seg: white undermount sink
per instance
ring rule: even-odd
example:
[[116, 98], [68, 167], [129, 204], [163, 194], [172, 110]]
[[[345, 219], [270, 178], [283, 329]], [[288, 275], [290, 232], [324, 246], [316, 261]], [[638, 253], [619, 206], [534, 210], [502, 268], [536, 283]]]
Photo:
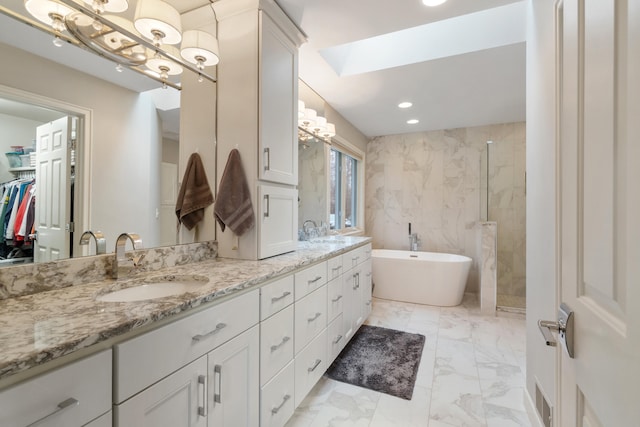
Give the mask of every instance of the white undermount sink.
[[185, 293], [197, 291], [199, 288], [208, 283], [209, 279], [205, 276], [189, 275], [176, 276], [175, 274], [165, 276], [147, 279], [137, 282], [131, 286], [121, 289], [109, 291], [97, 296], [96, 300], [104, 302], [128, 302], [148, 300], [177, 295]]

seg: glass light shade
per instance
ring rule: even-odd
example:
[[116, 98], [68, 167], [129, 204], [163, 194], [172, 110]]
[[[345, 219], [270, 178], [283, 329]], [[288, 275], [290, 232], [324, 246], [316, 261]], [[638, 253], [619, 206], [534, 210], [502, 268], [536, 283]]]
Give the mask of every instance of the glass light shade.
[[303, 118], [305, 113], [305, 105], [304, 101], [298, 100], [298, 118], [299, 120]]
[[313, 126], [313, 130], [314, 132], [319, 134], [324, 130], [326, 129], [327, 121], [327, 119], [321, 116], [317, 116], [315, 122]]
[[197, 65], [199, 69], [209, 66], [216, 65], [219, 61], [219, 49], [217, 39], [212, 35], [204, 31], [198, 30], [188, 30], [183, 33], [180, 55], [187, 61]]
[[134, 25], [141, 35], [148, 39], [153, 40], [155, 44], [168, 44], [172, 45], [177, 44], [182, 40], [181, 27], [181, 21], [179, 12], [169, 4], [161, 0], [139, 0], [136, 9], [134, 21]]
[[[35, 18], [39, 21], [51, 26], [54, 26], [55, 22], [62, 22], [64, 25], [64, 17], [73, 12], [73, 9], [61, 3], [51, 0], [25, 0], [24, 5], [27, 11]], [[64, 28], [53, 28], [58, 31], [63, 31]]]
[[326, 138], [330, 138], [336, 135], [335, 129], [335, 125], [332, 123], [327, 123], [325, 129], [320, 135]]
[[431, 7], [440, 5], [446, 2], [448, 0], [422, 0], [423, 4]]
[[301, 127], [308, 128], [308, 129], [312, 128], [315, 123], [317, 116], [317, 112], [314, 110], [309, 108], [305, 108], [304, 112], [304, 116], [300, 119], [299, 120], [299, 124]]
[[[167, 77], [163, 75], [177, 75], [183, 73], [183, 67], [177, 63], [168, 59], [152, 50], [147, 50], [147, 57], [149, 58], [145, 64], [147, 68], [161, 75], [162, 79]], [[178, 57], [179, 53], [177, 48], [173, 46], [167, 45], [161, 47], [165, 52], [173, 56]]]
[[95, 12], [98, 8], [97, 5], [100, 5], [100, 13], [104, 12], [108, 12], [117, 13], [126, 11], [128, 7], [128, 0], [84, 0], [84, 3], [91, 5]]

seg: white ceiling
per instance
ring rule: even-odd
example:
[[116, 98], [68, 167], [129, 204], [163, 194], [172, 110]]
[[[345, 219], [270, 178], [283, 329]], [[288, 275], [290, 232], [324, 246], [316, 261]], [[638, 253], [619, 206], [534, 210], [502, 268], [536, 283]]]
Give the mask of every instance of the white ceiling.
[[[519, 0], [450, 0], [441, 6], [427, 7], [419, 0], [280, 0], [276, 0], [289, 16], [308, 35], [308, 42], [300, 48], [300, 77], [342, 115], [366, 135], [371, 136], [519, 121], [525, 120], [525, 24], [526, 2]], [[413, 107], [404, 111], [397, 108], [398, 103], [405, 100], [413, 103]], [[408, 125], [405, 121], [412, 117], [421, 121], [415, 125]]]
[[[301, 47], [299, 65], [300, 77], [342, 115], [368, 137], [428, 130], [463, 127], [525, 120], [525, 0], [449, 0], [443, 5], [431, 8], [425, 6], [418, 0], [275, 0], [308, 37], [308, 42]], [[134, 90], [145, 90], [158, 87], [157, 83], [130, 71], [116, 74], [106, 60], [78, 49], [52, 47], [49, 36], [39, 32], [23, 34], [28, 28], [0, 14], [0, 41], [11, 44], [33, 40], [30, 50], [68, 64], [82, 64], [83, 70]], [[180, 12], [186, 13], [207, 4], [210, 0], [169, 0]], [[4, 6], [24, 10], [24, 0], [1, 0]], [[402, 101], [412, 101], [414, 106], [401, 111], [396, 105]], [[420, 120], [419, 124], [407, 125], [406, 120], [412, 118]]]

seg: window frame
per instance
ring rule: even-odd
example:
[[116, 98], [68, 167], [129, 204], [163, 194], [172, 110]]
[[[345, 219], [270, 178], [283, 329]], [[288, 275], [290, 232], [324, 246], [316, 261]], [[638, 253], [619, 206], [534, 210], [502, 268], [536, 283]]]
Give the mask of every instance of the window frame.
[[340, 217], [340, 228], [336, 228], [331, 231], [344, 235], [357, 235], [364, 234], [364, 190], [365, 153], [357, 147], [338, 136], [334, 137], [327, 153], [326, 163], [327, 167], [327, 199], [329, 202], [327, 205], [327, 218], [330, 218], [331, 212], [331, 161], [331, 150], [335, 150], [356, 160], [356, 172], [355, 176], [356, 194], [355, 200], [351, 201], [352, 205], [356, 210], [356, 227], [345, 227], [345, 213], [344, 208], [347, 202], [346, 197], [346, 167], [344, 167], [344, 157], [341, 156], [342, 162], [340, 174], [340, 199], [342, 210]]

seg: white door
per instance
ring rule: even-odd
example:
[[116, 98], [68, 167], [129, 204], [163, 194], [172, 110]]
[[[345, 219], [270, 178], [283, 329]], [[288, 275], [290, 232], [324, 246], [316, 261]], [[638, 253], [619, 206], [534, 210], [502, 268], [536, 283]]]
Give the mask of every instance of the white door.
[[207, 361], [207, 357], [203, 356], [129, 399], [120, 405], [115, 406], [115, 425], [120, 426], [153, 427], [205, 427], [207, 420], [207, 409], [205, 404]]
[[72, 122], [72, 117], [64, 117], [47, 124], [39, 126], [37, 130], [36, 200], [36, 210], [35, 227], [37, 235], [34, 252], [34, 262], [41, 262], [51, 261], [70, 257], [70, 236], [68, 230], [70, 203], [70, 173], [71, 151], [68, 146], [71, 140]]
[[253, 427], [259, 424], [259, 326], [257, 325], [209, 353], [208, 358], [208, 367], [210, 383], [208, 400], [209, 414], [208, 427]]
[[562, 348], [558, 347], [560, 385], [556, 425], [564, 427], [581, 426], [638, 426], [640, 422], [640, 405], [637, 390], [640, 379], [640, 49], [640, 1], [565, 0], [558, 3], [559, 49], [560, 140], [560, 207], [559, 296], [575, 313], [575, 358], [571, 359]]

